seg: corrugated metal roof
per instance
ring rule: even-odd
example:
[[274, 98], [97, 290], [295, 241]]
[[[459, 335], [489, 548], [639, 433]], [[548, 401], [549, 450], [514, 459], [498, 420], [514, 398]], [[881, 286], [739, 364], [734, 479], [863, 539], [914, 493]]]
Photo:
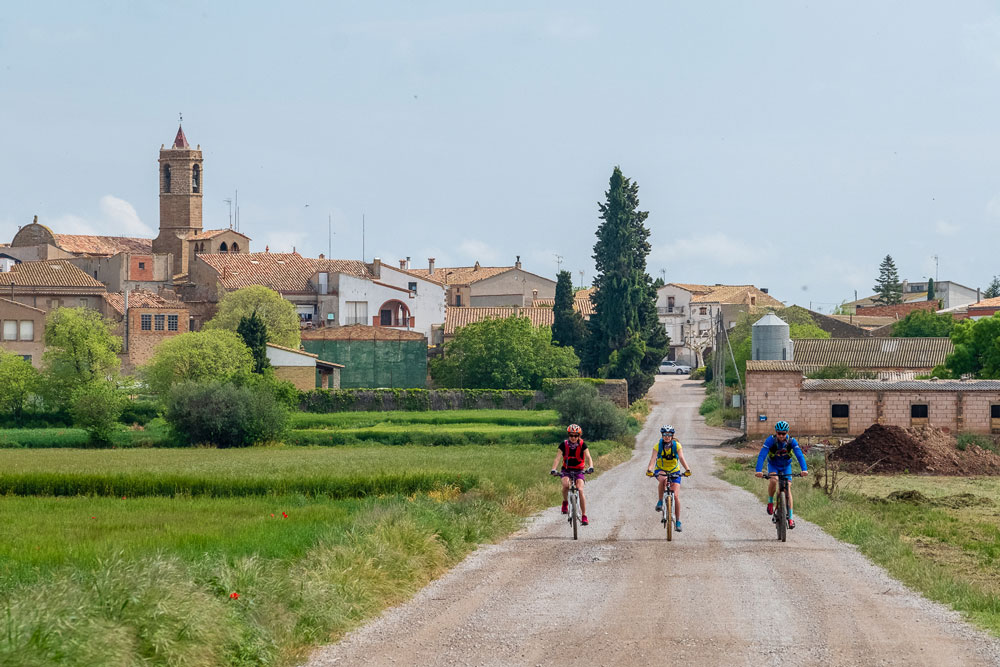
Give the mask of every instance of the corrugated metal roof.
[[808, 379], [803, 382], [803, 390], [812, 391], [961, 391], [981, 391], [1000, 392], [1000, 380], [969, 380], [965, 381], [953, 380], [909, 380], [890, 382], [876, 380], [846, 379]]
[[748, 360], [746, 363], [746, 371], [763, 372], [802, 372], [801, 367], [793, 361], [783, 360]]
[[509, 306], [505, 307], [447, 307], [444, 331], [445, 335], [452, 335], [457, 329], [472, 323], [488, 319], [502, 319], [512, 316], [527, 317], [533, 326], [551, 326], [554, 321], [554, 312], [552, 308], [544, 307], [526, 307]]
[[856, 369], [887, 368], [914, 368], [929, 369], [944, 363], [946, 356], [955, 350], [950, 338], [904, 338], [865, 337], [861, 338], [796, 339], [793, 344], [793, 360], [800, 365], [825, 366], [840, 364]]

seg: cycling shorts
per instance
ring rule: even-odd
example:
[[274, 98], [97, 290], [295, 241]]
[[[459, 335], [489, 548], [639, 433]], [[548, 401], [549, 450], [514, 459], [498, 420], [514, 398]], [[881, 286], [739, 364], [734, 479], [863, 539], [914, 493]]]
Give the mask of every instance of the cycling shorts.
[[[667, 472], [657, 468], [654, 472], [654, 476], [658, 476], [661, 472], [668, 476], [668, 480], [679, 485], [683, 477], [680, 471]], [[671, 480], [669, 475], [680, 475], [675, 478]]]
[[577, 470], [570, 470], [563, 468], [560, 473], [560, 477], [567, 477], [573, 482], [580, 480], [585, 480], [585, 469]]
[[790, 460], [787, 464], [778, 464], [776, 465], [769, 460], [768, 463], [768, 473], [776, 473], [786, 475], [792, 475], [792, 465]]

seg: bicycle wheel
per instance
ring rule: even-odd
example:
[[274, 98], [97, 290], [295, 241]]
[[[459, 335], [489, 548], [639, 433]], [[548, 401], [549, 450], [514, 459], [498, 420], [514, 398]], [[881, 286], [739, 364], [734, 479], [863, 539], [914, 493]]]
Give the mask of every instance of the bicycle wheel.
[[578, 523], [579, 519], [578, 496], [573, 494], [571, 513], [571, 520], [574, 540], [578, 540]]
[[776, 499], [775, 513], [774, 514], [778, 540], [785, 542], [786, 540], [787, 522], [786, 511], [783, 493], [780, 493]]
[[673, 521], [673, 495], [668, 493], [665, 505], [664, 506], [665, 514], [665, 522], [667, 541], [672, 541]]

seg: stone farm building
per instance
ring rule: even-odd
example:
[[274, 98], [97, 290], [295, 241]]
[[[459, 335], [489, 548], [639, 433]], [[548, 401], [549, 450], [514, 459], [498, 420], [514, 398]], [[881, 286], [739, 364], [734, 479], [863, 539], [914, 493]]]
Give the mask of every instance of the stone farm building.
[[421, 332], [383, 327], [356, 325], [310, 329], [302, 331], [302, 345], [307, 352], [317, 355], [318, 360], [343, 365], [340, 376], [340, 388], [425, 388], [427, 383], [427, 339]]
[[439, 283], [447, 289], [447, 307], [464, 307], [531, 306], [533, 299], [554, 298], [556, 281], [523, 270], [519, 255], [513, 266], [489, 267], [481, 266], [478, 260], [472, 267], [443, 267], [435, 268], [433, 259], [429, 259], [428, 269], [410, 269], [411, 273]]
[[771, 434], [775, 422], [786, 419], [796, 435], [860, 434], [874, 423], [904, 427], [928, 425], [954, 432], [965, 431], [982, 434], [1000, 434], [1000, 380], [904, 380], [898, 381], [805, 379], [800, 366], [792, 361], [751, 361], [746, 366], [746, 396], [747, 434], [752, 437]]

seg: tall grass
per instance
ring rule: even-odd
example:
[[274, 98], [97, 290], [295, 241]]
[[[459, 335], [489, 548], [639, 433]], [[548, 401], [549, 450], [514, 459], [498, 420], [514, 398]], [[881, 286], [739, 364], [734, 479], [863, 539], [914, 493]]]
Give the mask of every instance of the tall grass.
[[457, 445], [478, 444], [483, 445], [506, 444], [528, 444], [546, 441], [559, 442], [563, 436], [562, 428], [547, 426], [508, 427], [489, 424], [474, 425], [466, 424], [444, 424], [440, 425], [394, 425], [352, 429], [297, 429], [290, 432], [284, 441], [292, 445], [318, 445], [325, 446], [373, 443], [388, 445]]
[[296, 412], [291, 417], [290, 427], [295, 429], [332, 428], [359, 428], [397, 424], [491, 424], [507, 426], [544, 426], [558, 424], [558, 416], [554, 410], [525, 411], [517, 410], [453, 410], [452, 411], [408, 412], [404, 411], [319, 413]]

